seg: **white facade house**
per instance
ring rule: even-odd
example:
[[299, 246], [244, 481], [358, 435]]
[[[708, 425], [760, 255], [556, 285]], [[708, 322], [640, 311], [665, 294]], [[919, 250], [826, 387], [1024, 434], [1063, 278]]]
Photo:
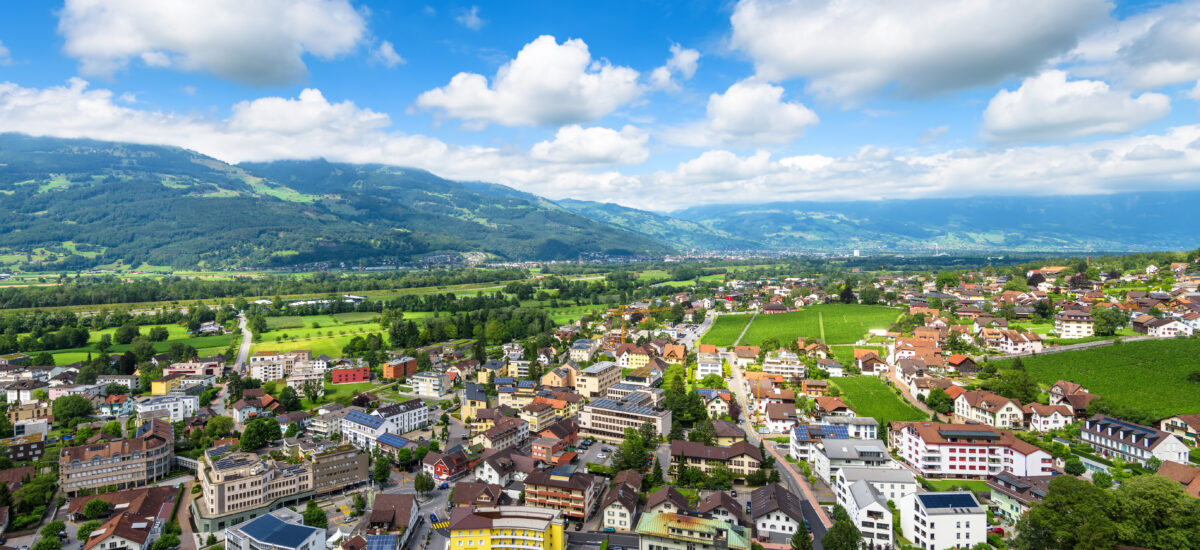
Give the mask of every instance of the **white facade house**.
[[397, 434], [405, 434], [425, 427], [431, 422], [429, 409], [421, 400], [411, 400], [406, 402], [394, 404], [377, 409], [370, 414], [383, 419], [382, 431]]
[[1055, 335], [1061, 338], [1067, 338], [1072, 339], [1089, 337], [1094, 336], [1094, 322], [1092, 316], [1086, 312], [1075, 310], [1068, 310], [1058, 313], [1055, 317]]
[[919, 485], [913, 473], [906, 468], [875, 468], [845, 467], [840, 469], [835, 477], [834, 490], [839, 502], [850, 497], [849, 486], [859, 482], [864, 482], [871, 486], [885, 501], [890, 500], [897, 502], [901, 497], [918, 491]]
[[772, 483], [754, 490], [751, 494], [751, 519], [759, 535], [779, 534], [789, 536], [795, 533], [803, 521], [802, 509], [797, 497], [778, 483]]
[[879, 439], [879, 422], [873, 417], [828, 416], [822, 419], [825, 424], [836, 427], [844, 426], [850, 438], [855, 439]]
[[323, 550], [326, 546], [325, 536], [326, 532], [324, 528], [311, 527], [303, 525], [302, 517], [297, 513], [285, 508], [255, 518], [245, 522], [225, 529], [226, 548], [230, 550]]
[[833, 477], [842, 467], [879, 468], [890, 469], [902, 467], [891, 458], [883, 441], [876, 440], [824, 439], [811, 453], [811, 461], [813, 473], [828, 485], [832, 485]]
[[285, 363], [279, 361], [261, 361], [256, 363], [252, 363], [250, 367], [250, 378], [254, 378], [263, 381], [268, 381], [281, 379], [285, 377], [286, 373]]
[[767, 353], [763, 363], [763, 372], [771, 374], [779, 374], [783, 376], [787, 379], [798, 377], [803, 378], [806, 373], [806, 368], [797, 355], [789, 351], [781, 349], [777, 351]]
[[960, 394], [954, 401], [954, 421], [960, 423], [975, 422], [998, 428], [1009, 429], [1019, 429], [1023, 427], [1024, 417], [1021, 405], [1018, 401], [1000, 396], [991, 392], [981, 391], [968, 391]]
[[986, 541], [987, 517], [985, 510], [970, 492], [937, 492], [933, 493], [916, 493], [907, 495], [896, 502], [901, 518], [901, 531], [917, 547], [929, 550], [940, 550], [956, 548], [969, 548]]
[[868, 481], [861, 480], [848, 484], [845, 488], [845, 495], [838, 493], [838, 502], [845, 510], [860, 532], [864, 548], [880, 547], [889, 548], [893, 545], [892, 532], [892, 513], [887, 504], [887, 500]]
[[709, 375], [714, 375], [723, 376], [723, 370], [722, 361], [719, 354], [708, 352], [698, 353], [697, 360], [697, 367], [694, 375], [695, 379], [700, 380]]
[[1027, 428], [1031, 431], [1046, 432], [1064, 427], [1074, 422], [1074, 417], [1071, 407], [1064, 405], [1044, 405], [1036, 403], [1023, 406], [1023, 411], [1025, 415]]
[[199, 398], [195, 396], [173, 396], [159, 396], [139, 399], [135, 405], [135, 410], [139, 415], [154, 411], [164, 410], [169, 412], [169, 422], [179, 422], [188, 417], [193, 416], [198, 409]]
[[341, 432], [343, 441], [353, 444], [364, 450], [373, 451], [377, 445], [376, 441], [379, 435], [386, 433], [383, 428], [385, 419], [358, 411], [350, 411], [341, 420]]

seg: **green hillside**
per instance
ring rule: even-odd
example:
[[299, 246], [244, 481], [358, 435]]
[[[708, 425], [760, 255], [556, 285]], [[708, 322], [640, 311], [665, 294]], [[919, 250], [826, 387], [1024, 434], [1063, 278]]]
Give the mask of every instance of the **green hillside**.
[[377, 165], [336, 164], [321, 160], [279, 162], [233, 166], [181, 148], [2, 134], [0, 138], [0, 209], [7, 214], [0, 222], [0, 265], [8, 269], [82, 269], [110, 264], [186, 267], [275, 267], [331, 262], [371, 265], [388, 262], [410, 262], [431, 254], [480, 252], [503, 259], [573, 259], [585, 255], [662, 254], [669, 249], [649, 239], [590, 220], [536, 197], [498, 186], [467, 185], [439, 178], [425, 171]]

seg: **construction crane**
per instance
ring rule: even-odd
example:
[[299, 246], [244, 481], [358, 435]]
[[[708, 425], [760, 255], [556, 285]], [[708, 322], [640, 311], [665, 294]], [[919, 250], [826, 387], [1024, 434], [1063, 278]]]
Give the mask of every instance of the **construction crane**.
[[630, 310], [627, 306], [623, 305], [616, 309], [616, 313], [621, 317], [621, 332], [620, 343], [622, 344], [626, 343], [627, 329], [627, 325], [626, 314], [649, 313], [667, 311], [671, 311], [673, 308], [662, 308], [638, 309]]

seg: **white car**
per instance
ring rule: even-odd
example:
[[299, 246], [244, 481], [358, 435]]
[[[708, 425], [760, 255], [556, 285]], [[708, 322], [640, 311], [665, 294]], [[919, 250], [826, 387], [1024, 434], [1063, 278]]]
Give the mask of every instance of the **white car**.
[[602, 460], [606, 459], [608, 455], [603, 453], [600, 454], [596, 457], [601, 460]]

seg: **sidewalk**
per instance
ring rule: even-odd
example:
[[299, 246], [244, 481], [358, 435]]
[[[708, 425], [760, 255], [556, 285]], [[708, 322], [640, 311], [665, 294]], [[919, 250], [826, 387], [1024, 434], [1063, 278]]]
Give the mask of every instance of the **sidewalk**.
[[833, 523], [819, 503], [807, 481], [800, 473], [798, 469], [774, 448], [774, 445], [763, 445], [775, 458], [777, 463], [785, 465], [789, 472], [797, 481], [802, 490], [805, 494], [805, 498], [810, 501], [816, 513], [824, 525], [826, 529], [830, 528]]

